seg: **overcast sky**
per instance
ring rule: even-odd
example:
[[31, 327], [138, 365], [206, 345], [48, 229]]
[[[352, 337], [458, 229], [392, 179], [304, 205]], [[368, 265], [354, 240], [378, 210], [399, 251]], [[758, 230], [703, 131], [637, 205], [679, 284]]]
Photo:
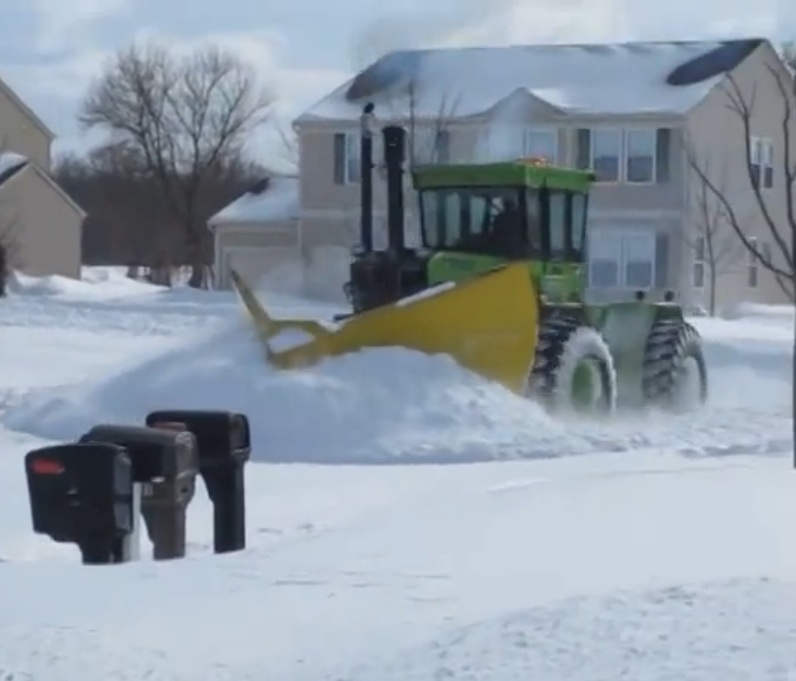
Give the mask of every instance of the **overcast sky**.
[[[558, 42], [639, 39], [684, 39], [755, 34], [778, 39], [796, 37], [796, 0], [538, 0], [402, 0], [399, 13], [389, 13], [372, 0], [292, 0], [272, 2], [258, 0], [1, 0], [0, 76], [60, 135], [55, 151], [85, 147], [74, 120], [79, 101], [92, 77], [96, 75], [109, 54], [140, 36], [157, 34], [179, 43], [220, 42], [253, 63], [279, 99], [280, 118], [286, 122], [349, 76], [353, 70], [378, 52], [392, 48], [439, 44], [499, 44], [537, 41]], [[264, 136], [259, 147], [268, 155], [272, 137]], [[435, 7], [433, 17], [426, 14], [429, 6]]]

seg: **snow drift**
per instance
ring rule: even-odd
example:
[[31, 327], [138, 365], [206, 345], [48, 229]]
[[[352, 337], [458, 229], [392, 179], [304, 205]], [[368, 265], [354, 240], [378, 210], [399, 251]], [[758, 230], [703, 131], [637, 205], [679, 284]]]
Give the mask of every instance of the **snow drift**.
[[[625, 414], [607, 423], [550, 419], [539, 407], [461, 368], [450, 357], [429, 356], [397, 348], [373, 349], [338, 358], [304, 371], [275, 372], [265, 364], [261, 349], [248, 327], [227, 325], [191, 344], [119, 370], [114, 376], [76, 386], [36, 391], [6, 412], [5, 425], [10, 428], [50, 439], [74, 439], [96, 422], [141, 422], [149, 411], [165, 408], [229, 409], [246, 413], [252, 421], [256, 460], [272, 462], [359, 463], [444, 463], [553, 457], [602, 451], [618, 452], [661, 447], [689, 455], [719, 455], [749, 453], [779, 453], [790, 448], [790, 433], [781, 415], [787, 407], [788, 394], [782, 342], [774, 340], [769, 347], [756, 347], [745, 354], [744, 345], [719, 335], [707, 345], [714, 396], [707, 409], [682, 417], [640, 413]], [[732, 445], [720, 444], [731, 429]]]

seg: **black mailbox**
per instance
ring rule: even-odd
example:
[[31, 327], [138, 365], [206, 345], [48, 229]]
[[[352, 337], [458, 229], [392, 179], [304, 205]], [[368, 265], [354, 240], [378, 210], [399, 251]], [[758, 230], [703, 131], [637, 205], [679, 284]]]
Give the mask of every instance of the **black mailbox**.
[[147, 426], [173, 427], [178, 423], [195, 435], [199, 453], [199, 469], [214, 508], [214, 549], [217, 554], [245, 549], [245, 492], [244, 467], [251, 455], [250, 425], [247, 417], [239, 413], [220, 411], [161, 410], [149, 414], [146, 419]]
[[84, 564], [104, 564], [125, 562], [130, 559], [127, 541], [134, 528], [132, 463], [124, 447], [107, 443], [84, 443], [51, 446], [29, 452], [25, 458], [25, 463], [34, 532], [50, 536], [56, 542], [78, 544]]
[[183, 558], [186, 551], [186, 525], [187, 507], [195, 495], [195, 483], [198, 470], [198, 451], [194, 435], [186, 430], [160, 429], [111, 424], [101, 424], [94, 427], [80, 438], [80, 442], [102, 442], [113, 443], [125, 447], [131, 460], [134, 481], [142, 484], [141, 507], [148, 535], [153, 544], [153, 555], [156, 560]]

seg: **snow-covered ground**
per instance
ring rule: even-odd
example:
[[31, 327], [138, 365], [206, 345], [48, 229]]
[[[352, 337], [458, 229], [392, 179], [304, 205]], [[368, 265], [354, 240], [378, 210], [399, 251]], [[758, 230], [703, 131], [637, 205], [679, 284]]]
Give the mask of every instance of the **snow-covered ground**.
[[[796, 679], [796, 548], [792, 528], [796, 513], [796, 483], [788, 418], [792, 313], [741, 307], [731, 319], [695, 319], [706, 340], [713, 389], [708, 407], [677, 419], [627, 414], [608, 424], [557, 422], [505, 391], [467, 374], [450, 361], [392, 350], [373, 351], [329, 362], [311, 371], [278, 375], [268, 370], [232, 295], [179, 289], [170, 291], [131, 282], [108, 270], [93, 270], [84, 282], [20, 279], [0, 312], [0, 678], [56, 681], [122, 679], [253, 679], [379, 681], [427, 679], [562, 680], [635, 678], [644, 680]], [[188, 559], [89, 569], [78, 564], [76, 550], [32, 535], [21, 456], [45, 442], [74, 438], [96, 421], [139, 422], [150, 409], [172, 407], [224, 407], [247, 412], [252, 420], [256, 462], [247, 467], [248, 550], [234, 555], [212, 556], [209, 502], [201, 491], [190, 507]], [[316, 316], [329, 307], [271, 296], [278, 311]]]

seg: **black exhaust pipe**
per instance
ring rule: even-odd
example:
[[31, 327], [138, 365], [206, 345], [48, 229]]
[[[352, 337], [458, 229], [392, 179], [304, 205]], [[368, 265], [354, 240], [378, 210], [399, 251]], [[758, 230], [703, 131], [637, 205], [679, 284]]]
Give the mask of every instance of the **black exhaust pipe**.
[[361, 163], [360, 176], [361, 198], [360, 236], [360, 244], [362, 251], [368, 253], [373, 251], [373, 155], [374, 103], [369, 103], [364, 107], [360, 120], [361, 133], [360, 142], [360, 155]]
[[399, 126], [386, 126], [383, 131], [385, 164], [387, 173], [388, 245], [389, 250], [399, 254], [405, 251], [403, 166], [405, 157], [406, 130]]

